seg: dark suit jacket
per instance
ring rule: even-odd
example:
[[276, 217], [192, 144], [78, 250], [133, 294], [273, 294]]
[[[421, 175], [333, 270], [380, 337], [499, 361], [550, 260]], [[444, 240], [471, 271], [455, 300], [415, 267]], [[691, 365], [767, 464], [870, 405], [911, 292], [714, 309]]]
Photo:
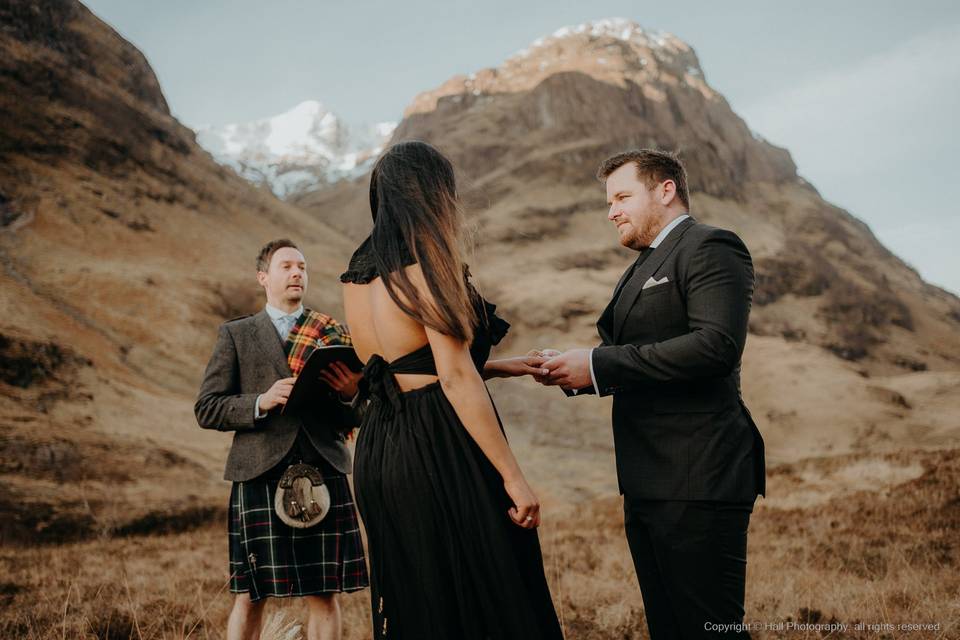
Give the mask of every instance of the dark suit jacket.
[[235, 481], [251, 480], [278, 464], [291, 449], [301, 427], [319, 453], [337, 470], [345, 474], [351, 471], [351, 458], [342, 436], [324, 424], [323, 416], [304, 418], [280, 414], [279, 406], [259, 420], [254, 420], [254, 404], [258, 395], [267, 391], [276, 380], [292, 376], [280, 338], [265, 309], [256, 314], [222, 323], [194, 408], [198, 424], [204, 428], [235, 432], [232, 445], [227, 459], [224, 479]]
[[[600, 395], [614, 394], [613, 423], [618, 476], [621, 492], [632, 498], [666, 500], [752, 501], [765, 491], [764, 442], [740, 395], [740, 370], [755, 279], [749, 251], [735, 233], [695, 222], [692, 218], [680, 222], [640, 265], [627, 270], [597, 324], [602, 344], [592, 352], [592, 366]], [[667, 283], [643, 287], [650, 278]]]

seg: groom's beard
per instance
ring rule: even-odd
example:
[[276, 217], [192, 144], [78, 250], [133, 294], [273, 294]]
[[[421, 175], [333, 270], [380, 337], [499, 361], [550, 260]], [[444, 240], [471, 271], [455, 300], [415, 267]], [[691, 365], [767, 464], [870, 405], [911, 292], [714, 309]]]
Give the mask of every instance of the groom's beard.
[[622, 244], [628, 248], [638, 251], [648, 247], [656, 237], [663, 225], [660, 219], [652, 217], [647, 217], [639, 228], [633, 227], [632, 231], [623, 239]]

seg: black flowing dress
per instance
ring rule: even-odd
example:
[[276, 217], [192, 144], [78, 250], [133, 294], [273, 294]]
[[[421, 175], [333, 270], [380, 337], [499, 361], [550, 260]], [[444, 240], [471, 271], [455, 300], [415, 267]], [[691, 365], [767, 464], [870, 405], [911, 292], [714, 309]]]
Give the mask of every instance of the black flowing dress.
[[[374, 639], [393, 638], [412, 640], [531, 640], [563, 638], [545, 577], [537, 531], [514, 525], [507, 512], [512, 504], [504, 489], [501, 477], [468, 433], [437, 382], [403, 393], [392, 376], [397, 373], [437, 374], [429, 344], [389, 363], [376, 353], [365, 364], [363, 389], [372, 401], [361, 423], [355, 451], [354, 476], [357, 505], [368, 535]], [[470, 287], [481, 320], [470, 349], [478, 370], [482, 370], [491, 349], [506, 334], [509, 324], [495, 315], [495, 308]], [[379, 276], [369, 255], [369, 239], [354, 253], [349, 270], [340, 277], [342, 282], [368, 283]]]

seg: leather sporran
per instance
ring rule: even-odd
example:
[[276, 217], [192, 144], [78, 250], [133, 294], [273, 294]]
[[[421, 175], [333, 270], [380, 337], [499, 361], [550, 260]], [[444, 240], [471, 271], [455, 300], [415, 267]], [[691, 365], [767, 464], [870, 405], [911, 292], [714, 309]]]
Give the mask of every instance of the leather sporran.
[[301, 529], [311, 527], [322, 521], [330, 509], [331, 501], [329, 491], [319, 470], [309, 464], [299, 463], [288, 467], [281, 476], [275, 494], [275, 510], [281, 521], [292, 527]]

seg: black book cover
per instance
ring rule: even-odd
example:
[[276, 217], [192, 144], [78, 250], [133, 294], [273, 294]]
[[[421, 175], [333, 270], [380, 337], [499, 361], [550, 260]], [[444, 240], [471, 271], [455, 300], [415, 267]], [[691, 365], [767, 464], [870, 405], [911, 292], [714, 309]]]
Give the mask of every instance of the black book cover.
[[363, 366], [353, 347], [343, 345], [319, 346], [311, 353], [296, 380], [287, 401], [282, 410], [281, 414], [316, 415], [333, 420], [332, 428], [345, 428], [349, 425], [337, 424], [352, 414], [349, 407], [339, 400], [337, 393], [320, 377], [320, 373], [335, 362], [343, 362], [352, 372], [360, 372]]

